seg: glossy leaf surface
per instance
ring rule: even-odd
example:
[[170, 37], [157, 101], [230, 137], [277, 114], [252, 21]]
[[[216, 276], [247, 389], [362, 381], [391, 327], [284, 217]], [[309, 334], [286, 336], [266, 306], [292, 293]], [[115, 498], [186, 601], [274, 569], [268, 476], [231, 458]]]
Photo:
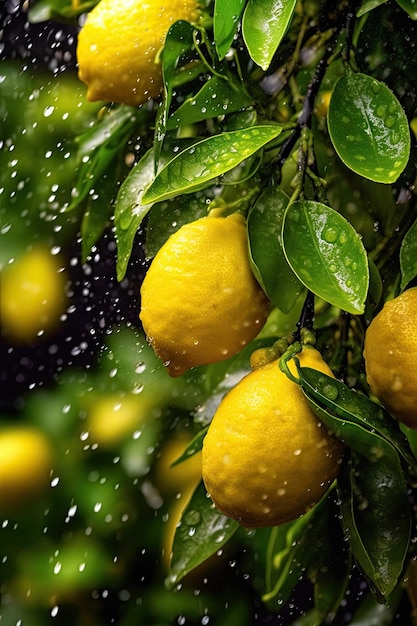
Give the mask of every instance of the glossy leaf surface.
[[213, 24], [215, 44], [219, 58], [223, 59], [230, 47], [237, 31], [239, 22], [246, 0], [229, 0], [226, 2], [223, 0], [215, 0], [213, 19]]
[[154, 152], [151, 148], [142, 158], [138, 164], [134, 167], [126, 178], [119, 191], [117, 198], [115, 209], [115, 223], [118, 252], [117, 263], [117, 272], [118, 280], [122, 280], [125, 274], [131, 253], [134, 238], [141, 222], [153, 204], [144, 204], [142, 200], [144, 189], [153, 179], [154, 175]]
[[276, 51], [286, 32], [293, 15], [296, 3], [296, 0], [248, 0], [243, 16], [242, 23], [242, 31], [245, 42], [251, 57], [263, 70], [267, 70]]
[[368, 75], [349, 72], [342, 76], [336, 83], [332, 93], [328, 113], [328, 127], [330, 136], [336, 151], [343, 162], [356, 173], [375, 182], [388, 183], [395, 182], [407, 164], [410, 150], [410, 136], [407, 118], [398, 100], [385, 84]]
[[221, 77], [213, 75], [205, 84], [196, 95], [185, 100], [171, 116], [168, 120], [167, 125], [168, 130], [178, 126], [190, 124], [241, 110], [246, 107], [251, 103], [252, 99], [239, 82], [232, 81], [225, 77]]
[[174, 539], [172, 560], [169, 574], [166, 584], [171, 588], [190, 571], [219, 550], [231, 537], [240, 526], [237, 522], [226, 517], [217, 510], [208, 497], [203, 483], [202, 482], [193, 495], [182, 516], [180, 524], [177, 528]]
[[300, 281], [315, 294], [337, 307], [352, 313], [363, 313], [368, 288], [369, 274], [366, 254], [361, 239], [349, 222], [338, 213], [322, 203], [311, 201], [296, 201], [289, 206], [284, 218], [283, 233], [283, 244], [285, 255], [290, 266]]
[[215, 179], [233, 168], [277, 137], [281, 132], [281, 127], [271, 125], [253, 127], [212, 136], [196, 143], [190, 148], [186, 149], [165, 165], [144, 193], [143, 200], [146, 204], [167, 199], [177, 195], [194, 191], [203, 187], [209, 182]]
[[286, 314], [290, 311], [305, 288], [297, 278], [286, 260], [282, 246], [282, 239], [281, 235], [283, 220], [289, 198], [280, 188], [271, 188], [264, 192], [249, 212], [247, 223], [252, 263], [255, 275], [273, 304]]
[[399, 580], [408, 548], [411, 526], [411, 519], [406, 486], [397, 455], [383, 455], [377, 462], [371, 461], [364, 456], [352, 453], [352, 461], [338, 479], [341, 497], [342, 522], [349, 539], [353, 554], [377, 595], [383, 602], [394, 590]]
[[417, 20], [417, 4], [415, 0], [396, 0], [398, 5], [407, 12], [410, 17], [414, 20]]
[[401, 289], [404, 289], [408, 284], [412, 280], [417, 276], [417, 220], [408, 231], [403, 240], [400, 251], [401, 281]]

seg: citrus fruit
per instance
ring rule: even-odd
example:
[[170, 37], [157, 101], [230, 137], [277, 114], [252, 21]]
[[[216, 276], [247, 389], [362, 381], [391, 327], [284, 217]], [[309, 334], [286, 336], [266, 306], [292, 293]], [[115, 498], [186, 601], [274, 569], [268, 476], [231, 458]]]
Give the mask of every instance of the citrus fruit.
[[65, 291], [66, 277], [58, 257], [53, 255], [46, 247], [38, 246], [25, 253], [3, 269], [1, 277], [1, 299], [0, 306], [2, 326], [2, 334], [13, 342], [22, 343], [29, 343], [44, 332], [54, 330], [65, 307], [66, 299]]
[[238, 214], [233, 214], [225, 218], [208, 216], [185, 225], [170, 237], [157, 253], [144, 279], [141, 290], [141, 308], [140, 317], [149, 342], [166, 366], [170, 376], [178, 376], [194, 366], [222, 361], [237, 353], [258, 334], [266, 321], [269, 309], [269, 302], [253, 275], [250, 266], [244, 217]]
[[156, 404], [156, 400], [148, 395], [139, 394], [138, 396], [121, 395], [115, 392], [102, 395], [93, 399], [87, 410], [87, 421], [86, 426], [89, 432], [91, 440], [103, 447], [111, 447], [118, 444], [126, 437], [133, 434], [134, 431], [139, 428], [145, 419], [151, 414]]
[[98, 100], [118, 102], [136, 106], [158, 96], [162, 88], [162, 68], [157, 56], [164, 43], [166, 35], [171, 25], [178, 20], [196, 22], [200, 14], [199, 0], [149, 0], [101, 0], [88, 15], [86, 21], [79, 34], [77, 47], [78, 73], [80, 79], [88, 85], [87, 99], [91, 101]]
[[375, 395], [393, 416], [401, 422], [411, 428], [417, 429], [417, 286], [405, 291], [397, 297], [387, 302], [382, 309], [371, 322], [365, 334], [364, 353], [367, 382]]
[[27, 426], [3, 427], [0, 431], [0, 510], [10, 510], [30, 501], [43, 492], [49, 484], [54, 456], [51, 442], [42, 432], [37, 429]]
[[[320, 500], [338, 473], [344, 445], [329, 433], [310, 408], [299, 385], [291, 380], [279, 368], [280, 361], [276, 360], [249, 373], [224, 397], [215, 414], [203, 443], [202, 466], [203, 479], [207, 490], [217, 508], [227, 516], [236, 520], [246, 527], [274, 526], [299, 517]], [[333, 375], [317, 350], [311, 347], [305, 347], [298, 357], [302, 366], [313, 368], [328, 375]], [[290, 370], [294, 372], [294, 363], [290, 362]]]

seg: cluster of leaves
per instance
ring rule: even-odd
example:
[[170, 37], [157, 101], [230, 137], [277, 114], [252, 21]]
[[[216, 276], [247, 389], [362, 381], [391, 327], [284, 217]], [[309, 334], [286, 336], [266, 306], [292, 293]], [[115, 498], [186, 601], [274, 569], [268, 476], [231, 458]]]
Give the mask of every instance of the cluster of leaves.
[[[311, 406], [329, 428], [345, 441], [349, 449], [338, 484], [319, 505], [299, 520], [255, 535], [266, 543], [264, 600], [275, 608], [285, 602], [304, 575], [315, 585], [315, 606], [302, 623], [320, 623], [336, 613], [346, 589], [353, 557], [369, 583], [374, 598], [394, 609], [400, 598], [401, 581], [412, 552], [410, 540], [415, 524], [409, 500], [417, 475], [413, 435], [400, 429], [369, 395], [360, 365], [365, 326], [386, 299], [404, 289], [417, 277], [417, 225], [415, 213], [417, 91], [410, 78], [417, 31], [414, 0], [348, 2], [249, 0], [216, 1], [207, 8], [212, 22], [206, 29], [179, 20], [168, 31], [161, 58], [165, 90], [161, 102], [136, 110], [126, 106], [108, 106], [97, 123], [78, 138], [81, 163], [75, 194], [66, 210], [84, 208], [82, 231], [85, 258], [108, 224], [113, 219], [117, 243], [117, 270], [120, 281], [125, 276], [139, 227], [145, 227], [147, 256], [152, 257], [171, 232], [217, 205], [227, 211], [246, 210], [252, 268], [279, 315], [297, 315], [307, 293], [316, 297], [316, 327], [321, 345], [327, 347], [330, 362], [344, 382], [335, 381], [306, 369], [299, 369], [300, 383]], [[171, 573], [167, 584], [171, 586], [216, 551], [239, 529], [238, 524], [222, 516], [210, 505], [202, 484], [191, 500], [175, 538]], [[231, 386], [248, 371], [250, 347], [224, 365], [204, 369], [205, 404], [194, 415], [203, 428], [183, 457], [198, 450], [216, 405]], [[49, 2], [38, 2], [65, 17], [79, 14], [78, 7]], [[380, 615], [378, 605], [367, 599], [362, 611]], [[125, 175], [115, 196], [115, 178]], [[339, 549], [345, 536], [350, 549]]]

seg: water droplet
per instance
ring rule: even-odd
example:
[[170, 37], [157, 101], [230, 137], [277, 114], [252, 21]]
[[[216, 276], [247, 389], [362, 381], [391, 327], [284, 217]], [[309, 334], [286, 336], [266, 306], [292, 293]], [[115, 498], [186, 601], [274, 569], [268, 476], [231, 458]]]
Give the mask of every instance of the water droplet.
[[201, 515], [199, 511], [191, 510], [186, 512], [183, 519], [184, 523], [190, 526], [195, 526], [199, 524], [201, 520]]
[[322, 234], [322, 237], [326, 242], [331, 243], [335, 243], [337, 240], [339, 236], [339, 232], [336, 228], [332, 227], [329, 227], [325, 228]]
[[334, 385], [330, 384], [326, 384], [323, 388], [323, 392], [327, 398], [331, 400], [335, 400], [338, 396], [338, 391], [336, 387]]

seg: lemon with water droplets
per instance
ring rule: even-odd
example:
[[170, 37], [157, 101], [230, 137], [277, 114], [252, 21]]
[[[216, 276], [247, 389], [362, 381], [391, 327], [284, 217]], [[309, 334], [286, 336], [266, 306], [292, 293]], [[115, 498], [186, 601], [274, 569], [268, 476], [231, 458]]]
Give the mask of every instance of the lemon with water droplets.
[[201, 13], [201, 7], [198, 0], [170, 0], [170, 2], [158, 0], [101, 0], [88, 15], [78, 37], [77, 54], [79, 78], [88, 85], [87, 98], [91, 101], [99, 100], [123, 103], [134, 106], [140, 105], [149, 99], [157, 97], [162, 90], [162, 67], [157, 55], [163, 46], [167, 33], [172, 24], [179, 20], [185, 20], [193, 23], [197, 22]]
[[269, 310], [269, 301], [254, 277], [250, 266], [247, 236], [244, 217], [237, 212], [227, 217], [208, 216], [184, 225], [170, 237], [160, 249], [153, 260], [142, 284], [140, 317], [149, 342], [172, 376], [179, 376], [192, 367], [199, 365], [220, 362], [236, 354], [258, 334], [266, 321]]
[[417, 286], [405, 291], [397, 297], [387, 302], [382, 309], [371, 322], [365, 334], [364, 353], [367, 381], [373, 393], [396, 419], [413, 429], [417, 429]]
[[[203, 479], [208, 492], [217, 508], [227, 516], [236, 520], [246, 527], [264, 527], [277, 525], [299, 517], [316, 504], [323, 496], [339, 472], [344, 446], [339, 440], [330, 434], [311, 409], [299, 385], [291, 380], [279, 369], [279, 361], [275, 360], [249, 373], [224, 397], [215, 414], [203, 443], [202, 464]], [[332, 372], [316, 349], [306, 346], [298, 356], [300, 364], [332, 376]], [[291, 372], [296, 372], [292, 361], [289, 365]]]

